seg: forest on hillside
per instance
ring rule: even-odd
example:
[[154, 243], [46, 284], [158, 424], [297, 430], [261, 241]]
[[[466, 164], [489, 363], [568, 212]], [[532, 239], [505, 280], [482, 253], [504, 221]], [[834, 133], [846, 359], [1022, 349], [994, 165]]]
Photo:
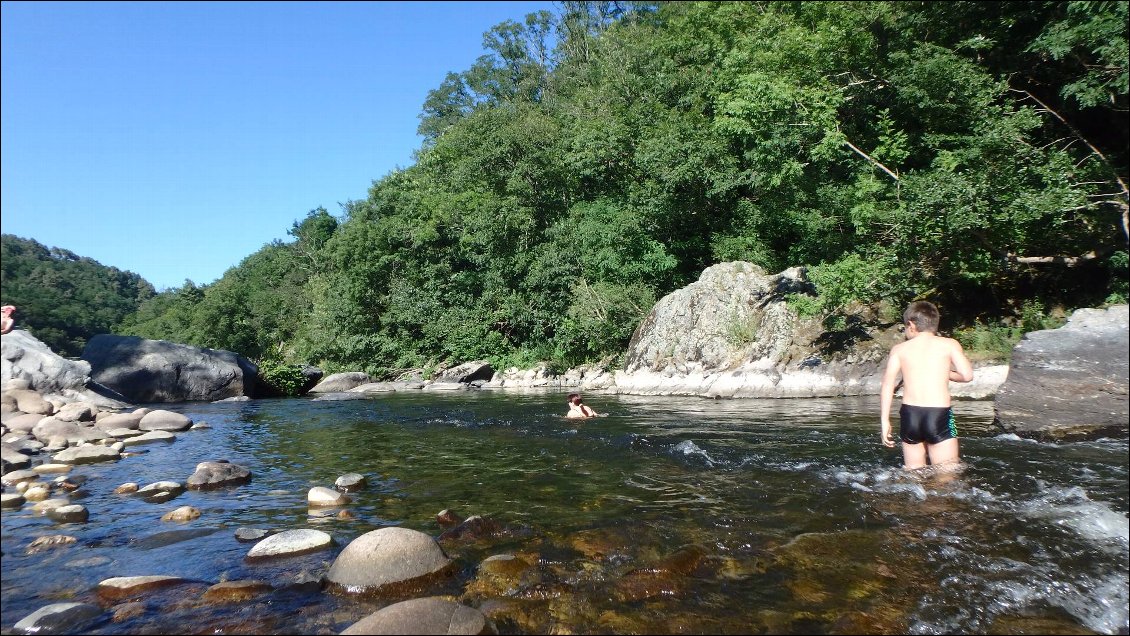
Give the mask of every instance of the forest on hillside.
[[263, 363], [315, 363], [328, 370], [360, 370], [388, 378], [405, 370], [484, 358], [498, 364], [614, 362], [656, 299], [696, 279], [704, 268], [720, 261], [747, 260], [771, 272], [804, 265], [814, 293], [791, 299], [798, 315], [839, 317], [861, 303], [933, 299], [956, 328], [1004, 327], [1036, 314], [1126, 300], [1128, 237], [1127, 2], [1072, 2], [572, 2], [497, 25], [483, 36], [484, 53], [471, 68], [450, 72], [421, 107], [419, 131], [424, 140], [412, 165], [375, 179], [365, 200], [349, 201], [337, 215], [317, 208], [291, 226], [291, 241], [268, 244], [207, 286], [191, 284], [155, 295], [114, 326], [117, 332], [236, 351]]

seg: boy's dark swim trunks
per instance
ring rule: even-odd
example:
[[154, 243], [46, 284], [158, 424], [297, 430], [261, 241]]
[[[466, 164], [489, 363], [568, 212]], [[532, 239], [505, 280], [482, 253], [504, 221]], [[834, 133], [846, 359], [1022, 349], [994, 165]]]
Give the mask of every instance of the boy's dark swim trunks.
[[903, 404], [900, 408], [900, 437], [902, 441], [911, 444], [917, 444], [924, 441], [930, 444], [936, 444], [946, 440], [957, 437], [957, 430], [951, 407], [927, 407]]

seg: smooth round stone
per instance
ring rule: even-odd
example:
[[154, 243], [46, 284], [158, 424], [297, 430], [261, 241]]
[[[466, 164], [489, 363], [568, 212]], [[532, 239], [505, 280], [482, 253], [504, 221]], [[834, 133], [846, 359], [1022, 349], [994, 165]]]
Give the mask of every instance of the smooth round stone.
[[37, 502], [47, 500], [50, 496], [50, 490], [43, 486], [34, 486], [29, 488], [23, 493], [23, 497], [30, 502]]
[[61, 523], [79, 523], [86, 522], [89, 516], [89, 512], [84, 506], [76, 504], [71, 504], [48, 509], [45, 514], [54, 521]]
[[127, 428], [116, 428], [108, 431], [108, 434], [114, 438], [118, 439], [131, 438], [139, 436], [143, 434], [141, 431]]
[[13, 486], [21, 482], [37, 480], [41, 474], [31, 469], [22, 469], [9, 472], [0, 477], [0, 483], [9, 486]]
[[238, 485], [245, 483], [251, 479], [251, 472], [245, 467], [225, 461], [206, 461], [198, 464], [194, 473], [188, 477], [186, 484], [189, 489], [196, 490], [206, 490]]
[[64, 474], [69, 472], [73, 469], [73, 465], [61, 463], [50, 463], [37, 466], [32, 469], [41, 474], [49, 474], [60, 473]]
[[304, 554], [330, 547], [333, 542], [331, 535], [321, 531], [309, 529], [300, 529], [284, 531], [264, 539], [251, 548], [247, 556], [250, 559]]
[[35, 503], [32, 509], [34, 513], [43, 514], [52, 509], [72, 504], [68, 498], [53, 498]]
[[101, 596], [112, 599], [128, 597], [156, 589], [187, 582], [184, 578], [172, 576], [156, 575], [148, 576], [114, 577], [100, 581], [95, 591]]
[[104, 430], [111, 431], [110, 435], [114, 435], [113, 431], [120, 429], [125, 429], [130, 430], [137, 429], [142, 417], [135, 414], [114, 414], [97, 418], [96, 423], [98, 427]]
[[25, 498], [20, 493], [4, 493], [0, 495], [0, 508], [7, 509], [21, 507], [25, 501]]
[[335, 490], [323, 487], [314, 487], [309, 490], [308, 495], [308, 505], [313, 506], [328, 507], [345, 505], [351, 501], [349, 497]]
[[271, 530], [241, 527], [235, 531], [234, 535], [238, 542], [247, 542], [258, 541], [266, 537], [271, 534]]
[[449, 567], [452, 562], [432, 537], [419, 531], [397, 527], [386, 527], [366, 533], [354, 539], [338, 556], [325, 577], [331, 584], [346, 592], [353, 593], [376, 593], [383, 587], [403, 583], [439, 573]]
[[186, 430], [192, 426], [192, 420], [184, 415], [170, 411], [164, 410], [154, 410], [145, 414], [140, 421], [138, 429], [146, 431], [181, 431]]
[[56, 463], [82, 464], [106, 461], [114, 461], [120, 459], [120, 453], [116, 450], [107, 447], [94, 445], [69, 448], [60, 452], [52, 457], [52, 461]]
[[163, 492], [183, 492], [186, 488], [178, 482], [172, 481], [159, 481], [147, 485], [138, 489], [136, 493], [138, 496], [145, 497], [156, 495]]
[[41, 608], [16, 623], [13, 628], [16, 633], [39, 634], [57, 634], [82, 633], [96, 621], [102, 614], [102, 610], [97, 605], [82, 603], [56, 603]]
[[213, 427], [205, 421], [195, 423], [191, 426], [190, 430], [203, 430], [210, 429]]
[[21, 494], [27, 491], [33, 482], [25, 481], [21, 481], [15, 485], [16, 491]]
[[191, 506], [182, 506], [167, 513], [161, 517], [161, 521], [190, 521], [198, 518], [202, 515], [200, 510]]
[[161, 442], [170, 442], [176, 439], [175, 435], [166, 431], [160, 430], [153, 430], [137, 436], [123, 439], [122, 442], [126, 447], [148, 443]]
[[136, 493], [139, 489], [139, 485], [134, 482], [127, 482], [119, 486], [113, 490], [114, 494], [131, 494]]
[[338, 477], [334, 484], [337, 489], [342, 491], [349, 492], [359, 490], [365, 486], [367, 482], [366, 477], [360, 474], [354, 473], [350, 473]]
[[215, 602], [236, 602], [248, 600], [272, 590], [272, 586], [268, 582], [257, 580], [243, 580], [239, 581], [230, 581], [222, 582], [212, 586], [205, 591], [202, 598], [206, 601]]
[[472, 635], [497, 632], [480, 611], [453, 601], [438, 597], [429, 597], [409, 600], [390, 605], [346, 628], [341, 635], [394, 634], [427, 634]]

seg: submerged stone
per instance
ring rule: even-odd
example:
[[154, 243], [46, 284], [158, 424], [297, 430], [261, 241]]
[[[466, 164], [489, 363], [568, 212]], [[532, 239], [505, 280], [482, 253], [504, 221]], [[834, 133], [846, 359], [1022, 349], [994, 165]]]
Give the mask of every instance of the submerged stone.
[[344, 635], [384, 634], [431, 634], [464, 635], [491, 634], [497, 633], [494, 627], [480, 611], [453, 601], [437, 597], [408, 600], [390, 605], [350, 626], [340, 633]]
[[16, 633], [35, 634], [58, 634], [81, 633], [94, 624], [102, 615], [102, 610], [98, 606], [85, 603], [56, 603], [41, 608], [16, 623], [13, 628]]

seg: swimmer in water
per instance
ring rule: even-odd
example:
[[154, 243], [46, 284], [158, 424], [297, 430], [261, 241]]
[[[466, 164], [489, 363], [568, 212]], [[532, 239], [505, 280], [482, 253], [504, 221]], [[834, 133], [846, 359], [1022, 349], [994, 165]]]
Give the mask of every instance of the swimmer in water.
[[883, 377], [880, 392], [881, 439], [884, 446], [894, 447], [891, 431], [890, 412], [899, 376], [902, 376], [903, 398], [899, 413], [904, 469], [913, 470], [928, 466], [958, 467], [960, 463], [957, 430], [952, 411], [949, 382], [970, 382], [973, 378], [973, 368], [958, 341], [937, 335], [940, 315], [935, 305], [925, 301], [916, 301], [909, 305], [903, 316], [906, 341], [893, 347]]
[[10, 315], [17, 309], [11, 305], [4, 305], [0, 310], [0, 333], [5, 334], [9, 333], [12, 329], [14, 325], [14, 320]]
[[596, 412], [588, 406], [583, 404], [580, 395], [576, 393], [573, 393], [568, 395], [568, 404], [569, 410], [565, 417], [575, 419], [584, 419], [597, 416]]

